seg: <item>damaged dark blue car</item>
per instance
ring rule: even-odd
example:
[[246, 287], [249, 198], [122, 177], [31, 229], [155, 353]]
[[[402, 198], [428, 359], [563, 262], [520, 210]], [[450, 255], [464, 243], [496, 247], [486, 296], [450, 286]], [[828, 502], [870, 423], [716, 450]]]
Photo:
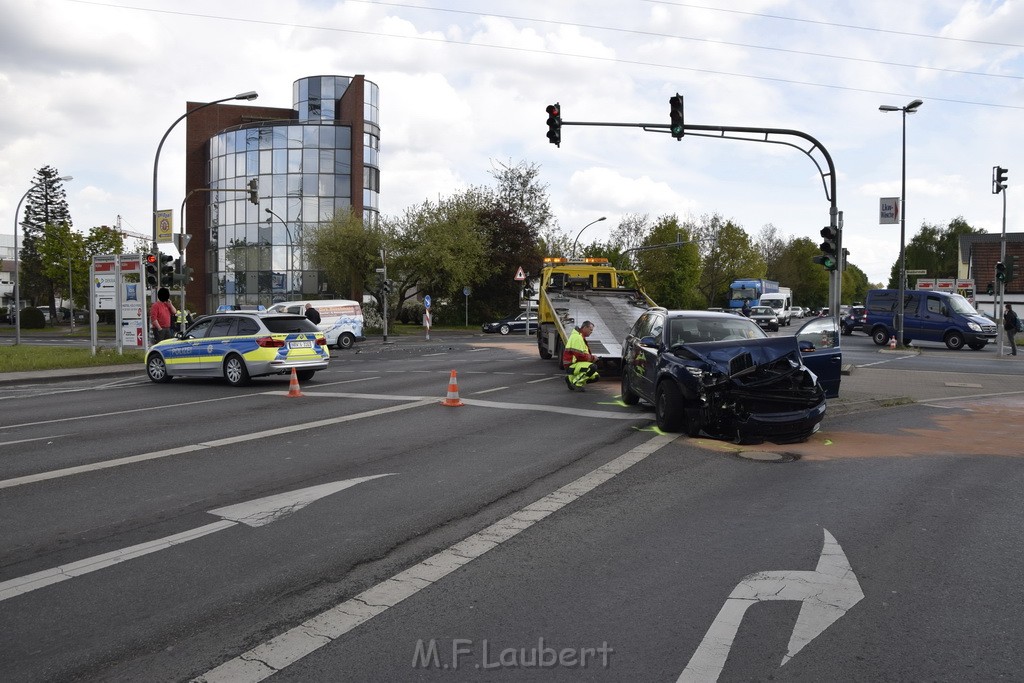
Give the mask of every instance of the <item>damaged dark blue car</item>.
[[794, 336], [768, 336], [755, 322], [739, 316], [703, 311], [670, 311], [657, 307], [644, 313], [635, 323], [623, 345], [622, 398], [627, 405], [636, 405], [641, 399], [654, 405], [658, 427], [666, 431], [726, 439], [739, 443], [790, 443], [804, 441], [818, 429], [826, 411], [826, 398], [839, 396], [841, 357], [838, 331], [833, 317], [809, 320]]

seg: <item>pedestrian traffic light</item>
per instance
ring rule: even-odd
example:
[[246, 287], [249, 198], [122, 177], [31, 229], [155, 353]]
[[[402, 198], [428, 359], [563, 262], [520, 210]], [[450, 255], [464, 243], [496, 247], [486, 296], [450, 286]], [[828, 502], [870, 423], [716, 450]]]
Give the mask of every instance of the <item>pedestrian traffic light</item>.
[[990, 281], [987, 286], [986, 294], [990, 296], [994, 294], [994, 282]]
[[548, 114], [547, 124], [548, 128], [547, 137], [550, 143], [560, 147], [561, 133], [560, 131], [562, 123], [560, 115], [560, 106], [558, 102], [545, 108]]
[[145, 280], [147, 288], [155, 288], [158, 283], [157, 260], [157, 256], [154, 254], [146, 254], [144, 258], [145, 264]]
[[678, 93], [669, 99], [670, 107], [670, 131], [672, 136], [678, 141], [684, 136], [684, 98]]
[[258, 189], [258, 179], [254, 178], [249, 180], [248, 184], [249, 194], [249, 201], [257, 206], [259, 204]]
[[1015, 276], [1015, 272], [1017, 259], [1017, 255], [1012, 255], [1007, 257], [1006, 272], [1006, 282], [1014, 281]]
[[1000, 261], [995, 264], [995, 276], [997, 281], [1002, 282], [1006, 282], [1006, 267], [1004, 263]]
[[838, 249], [839, 233], [838, 228], [831, 226], [826, 226], [820, 231], [820, 235], [824, 238], [823, 242], [819, 245], [822, 254], [813, 258], [813, 262], [820, 264], [828, 271], [833, 271], [837, 270], [839, 261], [838, 254]]
[[174, 266], [172, 265], [173, 257], [169, 254], [160, 253], [159, 258], [160, 265], [159, 268], [159, 279], [161, 287], [172, 287], [174, 283]]
[[1006, 189], [1007, 185], [1007, 178], [1008, 170], [999, 166], [995, 166], [993, 169], [993, 186], [992, 193], [997, 194]]

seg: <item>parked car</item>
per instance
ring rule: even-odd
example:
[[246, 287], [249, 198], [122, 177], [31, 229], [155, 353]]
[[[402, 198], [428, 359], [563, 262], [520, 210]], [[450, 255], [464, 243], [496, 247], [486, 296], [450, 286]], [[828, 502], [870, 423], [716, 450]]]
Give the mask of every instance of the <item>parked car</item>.
[[[482, 331], [486, 333], [498, 333], [505, 335], [517, 332], [523, 334], [527, 324], [527, 313], [524, 312], [518, 315], [505, 318], [498, 321], [486, 323], [482, 324]], [[529, 313], [529, 334], [535, 334], [539, 325], [537, 313]]]
[[182, 333], [154, 345], [146, 357], [146, 368], [150, 381], [163, 384], [178, 376], [223, 378], [233, 386], [244, 386], [251, 377], [289, 373], [294, 367], [298, 379], [304, 381], [311, 379], [316, 371], [327, 368], [330, 356], [324, 333], [302, 315], [237, 311], [229, 313], [217, 313], [200, 318]]
[[632, 406], [642, 400], [654, 405], [657, 423], [664, 431], [682, 431], [691, 437], [703, 433], [741, 443], [768, 440], [783, 443], [803, 441], [817, 430], [826, 410], [826, 397], [839, 396], [841, 356], [838, 331], [833, 319], [811, 319], [793, 336], [769, 337], [755, 322], [739, 316], [705, 311], [669, 311], [658, 307], [642, 313], [623, 343], [622, 400]]
[[772, 331], [778, 331], [780, 326], [780, 321], [774, 309], [767, 306], [756, 306], [751, 308], [749, 318], [763, 328]]
[[842, 331], [842, 335], [850, 335], [857, 330], [867, 331], [866, 327], [867, 319], [867, 309], [863, 306], [851, 306], [847, 314], [843, 316], [841, 323]]

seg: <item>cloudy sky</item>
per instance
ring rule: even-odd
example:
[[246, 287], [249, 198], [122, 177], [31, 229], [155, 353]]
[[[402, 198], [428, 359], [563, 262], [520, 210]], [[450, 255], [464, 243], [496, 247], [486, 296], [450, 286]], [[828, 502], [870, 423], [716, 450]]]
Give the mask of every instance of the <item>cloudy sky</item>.
[[[66, 187], [76, 229], [120, 222], [124, 229], [149, 235], [153, 160], [160, 138], [189, 101], [208, 101], [255, 89], [260, 106], [291, 107], [291, 82], [311, 74], [364, 75], [381, 87], [382, 212], [388, 214], [489, 181], [494, 164], [523, 161], [539, 165], [561, 228], [571, 236], [600, 215], [609, 219], [587, 229], [580, 242], [603, 238], [625, 216], [675, 214], [684, 219], [719, 213], [755, 236], [769, 223], [783, 235], [813, 237], [828, 221], [829, 203], [818, 169], [806, 153], [790, 146], [689, 136], [680, 141], [636, 127], [565, 126], [561, 149], [546, 141], [545, 106], [559, 100], [565, 122], [668, 123], [668, 97], [684, 94], [687, 124], [789, 129], [814, 137], [830, 153], [837, 171], [837, 205], [844, 215], [844, 245], [873, 282], [884, 282], [899, 252], [899, 225], [879, 225], [879, 199], [901, 194], [902, 114], [879, 112], [879, 106], [925, 101], [918, 112], [906, 118], [907, 240], [925, 223], [943, 226], [958, 216], [991, 233], [1001, 231], [1004, 196], [991, 194], [992, 166], [1009, 168], [1007, 231], [1019, 231], [1024, 148], [1024, 1], [868, 0], [802, 2], [779, 0], [410, 0], [395, 2], [356, 0], [0, 0], [0, 214], [12, 231], [14, 208], [38, 169], [48, 164], [75, 178]], [[183, 124], [166, 141], [160, 160], [160, 205], [178, 209], [184, 188]]]

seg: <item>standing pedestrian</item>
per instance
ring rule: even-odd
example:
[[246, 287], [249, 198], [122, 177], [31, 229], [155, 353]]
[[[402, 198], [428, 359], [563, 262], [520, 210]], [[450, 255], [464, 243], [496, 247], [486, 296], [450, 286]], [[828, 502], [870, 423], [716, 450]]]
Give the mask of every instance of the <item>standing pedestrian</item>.
[[742, 315], [749, 318], [751, 314], [750, 302], [749, 298], [744, 298], [743, 303], [741, 311]]
[[315, 324], [319, 325], [321, 321], [321, 317], [318, 311], [313, 307], [311, 303], [307, 302], [305, 305], [305, 314], [306, 318]]
[[171, 338], [172, 321], [178, 312], [170, 301], [170, 297], [169, 290], [165, 287], [160, 287], [157, 292], [157, 301], [152, 304], [150, 311], [150, 318], [153, 338], [156, 343]]
[[1003, 318], [1003, 326], [1011, 351], [1011, 355], [1017, 356], [1017, 349], [1015, 341], [1015, 336], [1019, 327], [1018, 315], [1014, 312], [1010, 303], [1006, 303]]

